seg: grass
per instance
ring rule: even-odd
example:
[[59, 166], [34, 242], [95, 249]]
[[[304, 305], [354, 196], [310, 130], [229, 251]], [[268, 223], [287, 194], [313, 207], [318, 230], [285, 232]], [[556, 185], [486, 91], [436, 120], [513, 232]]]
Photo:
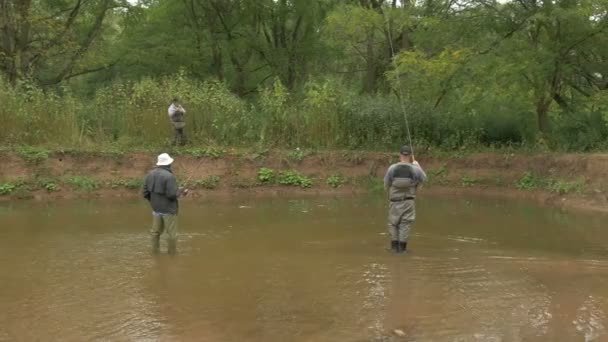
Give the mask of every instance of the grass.
[[37, 183], [38, 187], [47, 191], [48, 192], [55, 192], [60, 190], [60, 188], [56, 180], [50, 179], [38, 179]]
[[251, 153], [251, 159], [254, 160], [264, 160], [268, 155], [270, 151], [268, 148], [261, 148], [263, 149], [256, 150]]
[[585, 179], [581, 178], [571, 181], [543, 177], [536, 175], [531, 172], [527, 172], [515, 183], [515, 187], [520, 190], [544, 190], [559, 194], [582, 193], [585, 189], [586, 183]]
[[284, 171], [280, 172], [277, 179], [278, 184], [292, 186], [297, 186], [303, 188], [307, 188], [312, 187], [313, 183], [311, 179], [292, 170]]
[[262, 168], [258, 170], [257, 175], [257, 179], [263, 184], [269, 184], [274, 183], [275, 179], [275, 172], [273, 169], [267, 168]]
[[427, 175], [427, 184], [433, 185], [431, 184], [447, 185], [449, 181], [447, 179], [448, 173], [447, 164], [443, 164], [439, 169], [428, 170], [426, 171]]
[[198, 180], [194, 182], [194, 186], [206, 189], [214, 189], [218, 187], [220, 182], [220, 177], [215, 175], [214, 175]]
[[189, 148], [180, 149], [176, 150], [176, 155], [188, 155], [193, 156], [198, 158], [205, 157], [215, 159], [223, 157], [226, 153], [226, 150], [221, 148], [215, 147], [187, 147]]
[[296, 186], [306, 188], [312, 187], [313, 183], [309, 177], [299, 174], [297, 171], [293, 170], [282, 171], [277, 174], [275, 170], [268, 168], [260, 168], [257, 173], [257, 181], [261, 184], [277, 184], [291, 186]]
[[63, 182], [77, 189], [88, 191], [92, 191], [96, 190], [101, 186], [101, 182], [90, 177], [84, 176], [72, 176], [63, 178]]
[[313, 152], [308, 150], [303, 150], [298, 147], [294, 150], [287, 153], [287, 158], [290, 160], [298, 162], [302, 161], [304, 158], [308, 156], [313, 154]]
[[479, 185], [479, 180], [476, 178], [467, 176], [463, 176], [462, 178], [461, 176], [460, 182], [461, 186], [466, 187], [472, 187], [477, 185], [478, 183]]
[[143, 178], [132, 178], [130, 179], [122, 179], [112, 180], [107, 182], [106, 185], [114, 189], [118, 188], [135, 189], [141, 189], [143, 186]]
[[16, 152], [22, 159], [29, 163], [37, 164], [42, 162], [48, 159], [50, 152], [45, 149], [28, 146], [23, 146], [18, 148], [17, 148]]
[[347, 183], [348, 179], [339, 174], [329, 176], [326, 180], [326, 184], [333, 188], [338, 188]]
[[365, 177], [361, 177], [357, 183], [366, 185], [370, 192], [378, 193], [382, 193], [385, 192], [384, 184], [384, 180], [383, 179], [378, 177], [364, 176]]
[[17, 189], [17, 185], [11, 182], [3, 182], [5, 183], [0, 183], [0, 196], [10, 195], [10, 194]]
[[361, 152], [355, 151], [344, 151], [346, 152], [342, 152], [342, 158], [348, 162], [354, 165], [359, 165], [363, 163], [365, 159], [363, 154]]
[[247, 189], [255, 187], [258, 185], [257, 181], [248, 179], [241, 179], [239, 178], [229, 183], [230, 186], [234, 188], [245, 189]]

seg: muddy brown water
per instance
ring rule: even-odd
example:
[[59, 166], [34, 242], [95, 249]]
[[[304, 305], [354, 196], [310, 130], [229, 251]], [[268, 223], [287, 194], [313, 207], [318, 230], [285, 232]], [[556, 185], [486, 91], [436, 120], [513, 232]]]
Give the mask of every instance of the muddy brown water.
[[425, 197], [418, 201], [418, 218], [411, 241], [412, 253], [403, 257], [386, 252], [385, 204], [379, 196], [350, 199], [245, 199], [183, 202], [180, 220], [179, 256], [150, 256], [147, 230], [151, 215], [144, 202], [134, 201], [66, 201], [50, 204], [24, 202], [0, 205], [0, 340], [6, 341], [608, 341], [608, 227], [605, 216], [566, 213], [525, 203], [476, 199]]

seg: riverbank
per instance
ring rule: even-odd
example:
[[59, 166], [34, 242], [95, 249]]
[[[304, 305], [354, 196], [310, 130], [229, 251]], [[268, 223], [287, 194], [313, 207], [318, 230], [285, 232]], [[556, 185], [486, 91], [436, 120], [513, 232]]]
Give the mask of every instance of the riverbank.
[[[250, 151], [214, 148], [191, 148], [172, 152], [176, 160], [174, 171], [182, 183], [192, 189], [191, 197], [212, 197], [244, 194], [265, 196], [286, 194], [299, 195], [357, 194], [382, 191], [382, 177], [388, 165], [397, 160], [397, 154], [374, 152], [342, 151], [318, 152], [298, 150], [285, 151], [273, 150]], [[554, 206], [608, 212], [608, 181], [605, 176], [608, 165], [608, 154], [542, 154], [478, 153], [465, 155], [420, 155], [419, 159], [429, 176], [429, 182], [424, 188], [424, 193], [450, 195], [462, 194], [512, 198], [526, 198]], [[138, 197], [144, 175], [154, 165], [156, 153], [150, 152], [127, 153], [111, 152], [50, 151], [29, 148], [0, 153], [4, 162], [0, 164], [0, 200], [118, 197]]]

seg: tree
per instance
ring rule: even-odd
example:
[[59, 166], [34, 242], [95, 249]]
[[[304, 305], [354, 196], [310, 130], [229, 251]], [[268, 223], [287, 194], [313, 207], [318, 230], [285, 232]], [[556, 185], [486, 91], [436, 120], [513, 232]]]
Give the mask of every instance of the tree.
[[79, 0], [72, 1], [62, 0], [45, 1], [35, 0], [0, 0], [0, 70], [14, 86], [20, 80], [29, 79], [43, 85], [51, 85], [79, 75], [100, 70], [108, 66], [103, 64], [82, 66], [78, 64], [91, 48], [104, 29], [104, 24], [114, 10], [129, 8], [127, 0], [93, 0], [89, 1]]

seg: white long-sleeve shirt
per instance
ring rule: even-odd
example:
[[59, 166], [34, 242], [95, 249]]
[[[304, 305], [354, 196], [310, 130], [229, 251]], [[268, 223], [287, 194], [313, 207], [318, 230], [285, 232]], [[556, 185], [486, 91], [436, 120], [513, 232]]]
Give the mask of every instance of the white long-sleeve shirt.
[[172, 103], [169, 107], [168, 110], [168, 114], [171, 119], [177, 111], [179, 111], [185, 114], [186, 112], [186, 110], [180, 105], [176, 105]]

